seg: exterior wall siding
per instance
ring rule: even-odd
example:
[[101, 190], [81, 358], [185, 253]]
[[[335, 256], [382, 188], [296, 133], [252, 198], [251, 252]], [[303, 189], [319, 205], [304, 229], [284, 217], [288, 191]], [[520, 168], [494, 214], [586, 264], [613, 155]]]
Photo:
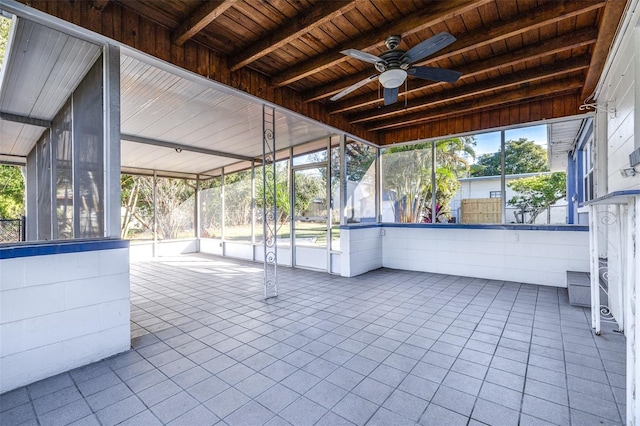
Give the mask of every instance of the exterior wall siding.
[[[599, 196], [613, 192], [640, 189], [640, 175], [625, 177], [620, 173], [621, 169], [629, 168], [629, 154], [639, 147], [640, 101], [640, 59], [639, 55], [640, 41], [639, 17], [637, 13], [629, 12], [630, 17], [627, 29], [620, 32], [618, 49], [610, 66], [605, 72], [606, 77], [601, 83], [602, 88], [597, 99], [606, 108], [598, 111], [601, 120], [606, 123], [606, 133], [595, 141], [600, 153], [607, 153], [596, 159], [596, 166], [605, 172], [599, 175]], [[637, 345], [640, 335], [638, 331], [638, 291], [640, 287], [638, 271], [638, 241], [637, 234], [639, 202], [637, 198], [630, 198], [628, 204], [622, 204], [619, 208], [612, 206], [603, 206], [598, 215], [599, 238], [605, 242], [605, 246], [599, 248], [599, 257], [606, 257], [608, 264], [609, 302], [612, 313], [619, 323], [623, 322], [627, 343], [627, 424], [636, 425], [640, 423], [640, 410], [636, 396], [640, 380], [637, 356]], [[637, 237], [628, 239], [632, 234]]]

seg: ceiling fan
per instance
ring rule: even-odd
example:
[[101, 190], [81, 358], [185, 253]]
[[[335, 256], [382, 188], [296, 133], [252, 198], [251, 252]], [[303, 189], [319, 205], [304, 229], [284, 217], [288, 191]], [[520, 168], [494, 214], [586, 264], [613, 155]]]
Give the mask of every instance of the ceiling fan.
[[402, 50], [397, 48], [401, 41], [401, 36], [391, 35], [385, 41], [388, 50], [378, 56], [356, 49], [348, 49], [340, 52], [343, 54], [364, 61], [372, 63], [380, 74], [373, 75], [347, 88], [330, 98], [331, 102], [339, 99], [374, 80], [378, 79], [384, 88], [384, 105], [390, 105], [398, 101], [399, 87], [406, 81], [407, 75], [423, 79], [453, 83], [459, 79], [461, 72], [441, 68], [422, 66], [412, 66], [411, 64], [420, 60], [444, 48], [454, 42], [457, 38], [446, 32], [442, 32], [421, 42], [407, 51]]

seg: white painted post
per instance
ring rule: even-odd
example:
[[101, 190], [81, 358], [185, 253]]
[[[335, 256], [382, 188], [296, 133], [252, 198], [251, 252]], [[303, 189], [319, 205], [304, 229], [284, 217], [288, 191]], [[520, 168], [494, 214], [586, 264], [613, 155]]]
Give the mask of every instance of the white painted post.
[[597, 217], [597, 205], [591, 205], [589, 209], [589, 221], [590, 225], [589, 229], [590, 253], [590, 279], [592, 327], [596, 330], [596, 335], [600, 335], [600, 295], [599, 272], [598, 236]]

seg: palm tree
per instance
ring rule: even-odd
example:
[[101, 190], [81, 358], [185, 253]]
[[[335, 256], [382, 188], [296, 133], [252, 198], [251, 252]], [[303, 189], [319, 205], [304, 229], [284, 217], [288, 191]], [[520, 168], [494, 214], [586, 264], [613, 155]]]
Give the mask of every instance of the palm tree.
[[[404, 223], [416, 223], [421, 221], [423, 215], [430, 215], [432, 199], [432, 142], [389, 148], [384, 151], [382, 157], [382, 173], [385, 196], [391, 203], [396, 221]], [[436, 204], [441, 207], [437, 209], [440, 217], [444, 217], [449, 211], [449, 202], [459, 187], [458, 178], [466, 175], [470, 167], [468, 159], [475, 157], [474, 147], [476, 141], [471, 137], [460, 137], [435, 141], [436, 175]]]

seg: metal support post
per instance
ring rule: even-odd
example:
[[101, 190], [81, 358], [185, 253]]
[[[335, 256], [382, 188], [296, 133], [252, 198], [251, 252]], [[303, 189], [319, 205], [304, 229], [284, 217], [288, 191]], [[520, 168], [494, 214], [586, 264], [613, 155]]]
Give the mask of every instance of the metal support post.
[[157, 234], [158, 226], [158, 219], [157, 196], [157, 173], [154, 169], [153, 176], [153, 257], [157, 257], [157, 252], [158, 238]]
[[[506, 224], [506, 186], [505, 151], [505, 132], [503, 129], [501, 132], [501, 170], [500, 177], [501, 205], [501, 223]], [[524, 225], [524, 209], [522, 215], [522, 222]]]
[[262, 170], [263, 176], [263, 235], [264, 257], [264, 298], [277, 297], [277, 226], [276, 167], [275, 108], [263, 104], [263, 152], [262, 156], [263, 164]]
[[431, 144], [431, 151], [432, 155], [431, 162], [431, 186], [432, 190], [431, 211], [431, 223], [436, 223], [437, 213], [437, 202], [436, 167], [436, 151], [435, 140]]

